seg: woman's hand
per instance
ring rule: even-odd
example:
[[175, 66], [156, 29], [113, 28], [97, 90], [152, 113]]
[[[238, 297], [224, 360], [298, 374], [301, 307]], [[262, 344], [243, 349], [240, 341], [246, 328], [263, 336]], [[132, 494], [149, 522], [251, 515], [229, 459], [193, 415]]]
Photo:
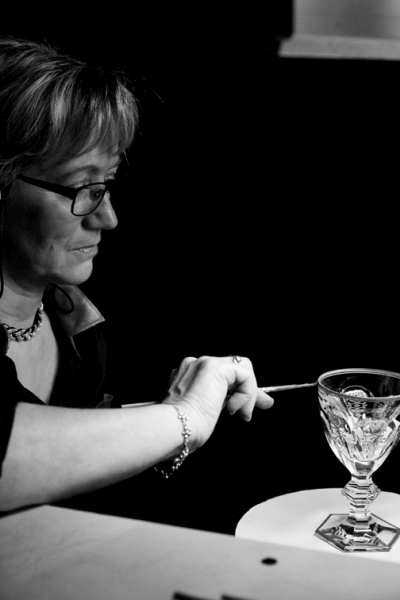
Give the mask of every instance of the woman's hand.
[[189, 419], [189, 425], [192, 429], [193, 433], [190, 439], [193, 450], [205, 443], [210, 436], [214, 428], [225, 403], [230, 414], [238, 413], [244, 420], [250, 421], [255, 406], [264, 409], [270, 408], [273, 404], [273, 399], [258, 388], [252, 365], [249, 359], [242, 357], [239, 362], [234, 361], [232, 356], [220, 358], [216, 357], [203, 356], [199, 358], [188, 357], [183, 360], [178, 369], [174, 371], [174, 376], [164, 402], [175, 404], [188, 413]]

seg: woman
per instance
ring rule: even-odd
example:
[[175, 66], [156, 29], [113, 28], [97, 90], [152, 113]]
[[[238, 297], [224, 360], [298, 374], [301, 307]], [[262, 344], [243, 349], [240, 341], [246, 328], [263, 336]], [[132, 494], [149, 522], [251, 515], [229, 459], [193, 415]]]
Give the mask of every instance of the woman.
[[131, 410], [120, 410], [104, 392], [105, 347], [100, 325], [103, 317], [77, 287], [90, 277], [103, 232], [115, 228], [118, 222], [110, 199], [118, 195], [116, 176], [120, 163], [133, 139], [137, 123], [137, 108], [132, 94], [117, 75], [61, 55], [45, 45], [7, 38], [0, 40], [0, 200], [1, 264], [0, 331], [0, 511], [6, 512], [31, 504], [54, 502], [119, 482], [156, 465], [166, 478], [181, 465], [188, 454], [203, 445], [211, 435], [225, 402], [229, 411], [249, 420], [255, 405], [268, 409], [274, 401], [258, 388], [250, 360], [238, 357], [188, 357], [181, 362], [165, 398], [132, 397], [119, 398], [119, 405], [152, 400], [159, 402]]

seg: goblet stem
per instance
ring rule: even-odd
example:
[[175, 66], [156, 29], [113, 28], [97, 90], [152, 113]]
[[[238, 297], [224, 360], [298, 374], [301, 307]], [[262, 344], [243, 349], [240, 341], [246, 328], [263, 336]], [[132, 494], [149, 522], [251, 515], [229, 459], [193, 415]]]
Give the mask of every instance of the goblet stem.
[[351, 479], [341, 492], [350, 502], [350, 509], [347, 523], [351, 523], [354, 528], [355, 536], [358, 532], [361, 536], [365, 532], [371, 531], [371, 527], [372, 521], [369, 509], [370, 505], [380, 493], [380, 489], [373, 483], [371, 477], [367, 476], [358, 476], [352, 475]]

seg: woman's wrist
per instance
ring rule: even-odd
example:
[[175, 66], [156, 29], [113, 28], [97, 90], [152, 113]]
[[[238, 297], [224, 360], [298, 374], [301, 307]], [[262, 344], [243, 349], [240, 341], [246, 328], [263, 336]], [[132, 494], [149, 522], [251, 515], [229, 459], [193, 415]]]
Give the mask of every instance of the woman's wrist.
[[181, 421], [182, 431], [182, 445], [180, 450], [178, 454], [172, 459], [172, 463], [168, 468], [155, 466], [155, 470], [160, 472], [163, 477], [167, 479], [178, 469], [180, 468], [188, 456], [190, 452], [189, 447], [189, 442], [191, 435], [192, 431], [188, 424], [188, 418], [187, 414], [183, 412], [176, 404], [171, 404], [172, 408], [176, 410], [177, 418]]
[[199, 422], [201, 417], [196, 409], [190, 403], [185, 400], [177, 399], [172, 396], [169, 396], [164, 400], [162, 404], [167, 404], [175, 406], [179, 408], [181, 412], [185, 414], [187, 418], [187, 424], [191, 430], [191, 434], [188, 440], [189, 453], [192, 453], [199, 448], [205, 443], [204, 435], [201, 434], [202, 429]]

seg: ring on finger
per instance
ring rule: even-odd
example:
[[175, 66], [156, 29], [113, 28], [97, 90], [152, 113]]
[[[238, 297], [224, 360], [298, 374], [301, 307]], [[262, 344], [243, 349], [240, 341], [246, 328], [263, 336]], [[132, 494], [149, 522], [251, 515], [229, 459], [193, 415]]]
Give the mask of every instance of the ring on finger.
[[237, 364], [238, 364], [242, 361], [242, 357], [241, 357], [237, 355], [233, 355], [232, 357], [232, 361]]

